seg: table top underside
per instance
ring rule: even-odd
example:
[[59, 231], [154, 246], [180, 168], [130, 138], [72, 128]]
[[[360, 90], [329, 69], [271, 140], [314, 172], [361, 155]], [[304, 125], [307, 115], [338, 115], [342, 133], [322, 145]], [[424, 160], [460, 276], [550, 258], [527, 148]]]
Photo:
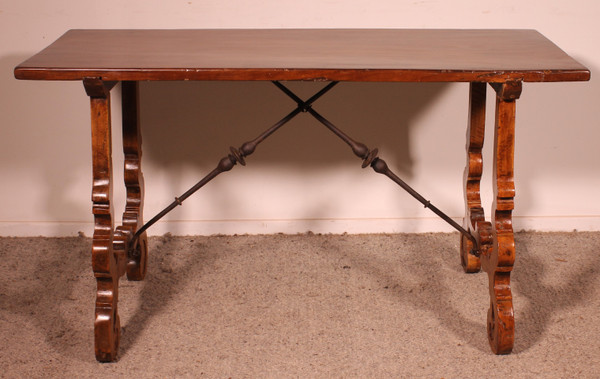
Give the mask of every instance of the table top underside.
[[310, 80], [436, 82], [461, 81], [465, 82], [548, 81], [572, 81], [589, 80], [590, 71], [535, 30], [350, 29], [213, 29], [209, 30], [70, 30], [52, 44], [15, 68], [15, 77], [19, 79], [46, 80], [81, 80], [92, 76], [106, 80]]

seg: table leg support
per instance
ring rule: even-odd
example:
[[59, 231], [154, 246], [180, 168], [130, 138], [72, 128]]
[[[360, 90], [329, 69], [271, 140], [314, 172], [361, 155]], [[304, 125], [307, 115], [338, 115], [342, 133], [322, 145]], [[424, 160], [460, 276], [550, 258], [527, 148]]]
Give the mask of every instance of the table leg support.
[[[491, 245], [491, 223], [485, 221], [485, 217], [480, 195], [480, 183], [483, 171], [483, 161], [482, 150], [484, 142], [486, 106], [486, 83], [475, 82], [470, 84], [469, 120], [467, 130], [467, 159], [464, 177], [464, 190], [466, 210], [463, 226], [479, 239], [479, 255], [483, 254]], [[464, 271], [468, 273], [480, 272], [481, 267], [480, 257], [471, 254], [474, 245], [470, 240], [461, 235], [460, 253], [461, 263]]]
[[97, 79], [84, 79], [84, 85], [87, 93], [90, 97], [91, 111], [92, 141], [93, 177], [92, 197], [94, 221], [94, 231], [92, 243], [92, 266], [97, 282], [97, 291], [94, 328], [96, 358], [100, 361], [112, 361], [116, 359], [120, 335], [120, 325], [117, 307], [118, 297], [118, 284], [119, 278], [125, 272], [124, 257], [116, 254], [113, 247], [114, 239], [114, 227], [112, 197], [112, 158], [111, 137], [110, 90], [114, 83], [107, 83]]
[[145, 276], [148, 250], [146, 232], [142, 233], [131, 246], [130, 242], [134, 233], [142, 226], [143, 222], [144, 180], [141, 167], [142, 150], [141, 146], [142, 140], [139, 119], [139, 92], [138, 83], [133, 81], [122, 81], [122, 121], [124, 164], [124, 178], [126, 190], [126, 203], [123, 215], [123, 225], [117, 228], [117, 234], [121, 244], [119, 247], [126, 251], [127, 257], [127, 279], [136, 281], [143, 280]]
[[514, 315], [510, 282], [510, 276], [515, 260], [515, 250], [514, 235], [512, 225], [512, 211], [514, 207], [515, 188], [514, 183], [514, 153], [516, 101], [520, 96], [522, 85], [519, 81], [492, 85], [496, 92], [496, 102], [494, 148], [494, 200], [492, 212], [493, 239], [492, 248], [482, 255], [482, 266], [489, 276], [490, 302], [487, 325], [489, 342], [492, 349], [496, 354], [507, 354], [511, 352], [514, 344]]

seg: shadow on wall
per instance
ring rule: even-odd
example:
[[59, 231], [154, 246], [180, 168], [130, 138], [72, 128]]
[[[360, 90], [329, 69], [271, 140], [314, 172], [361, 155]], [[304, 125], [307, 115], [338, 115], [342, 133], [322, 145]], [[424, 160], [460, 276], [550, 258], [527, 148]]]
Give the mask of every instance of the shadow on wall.
[[[229, 154], [229, 146], [240, 147], [244, 142], [252, 140], [296, 108], [296, 103], [270, 82], [145, 82], [141, 87], [141, 121], [143, 125], [144, 164], [168, 173], [171, 194], [179, 194], [201, 178], [185, 177], [183, 166], [205, 174], [212, 170], [221, 158]], [[378, 148], [381, 156], [400, 177], [411, 179], [413, 168], [411, 149], [411, 130], [415, 118], [427, 111], [428, 106], [448, 88], [449, 84], [439, 83], [354, 83], [342, 82], [313, 103], [313, 108], [357, 142], [362, 142], [371, 149]], [[246, 158], [248, 172], [264, 168], [290, 172], [294, 175], [309, 177], [325, 170], [337, 169], [360, 170], [361, 161], [344, 142], [307, 113], [301, 113], [260, 144], [252, 155]], [[223, 212], [226, 218], [237, 218], [240, 186], [225, 185], [211, 195], [210, 202]], [[306, 221], [327, 218], [335, 214], [330, 198], [316, 199], [311, 197], [306, 203], [299, 218]], [[302, 99], [308, 99], [328, 83], [315, 82], [283, 82]], [[308, 230], [312, 230], [312, 225], [307, 225]], [[296, 202], [304, 200], [295, 197]]]
[[[253, 139], [296, 107], [295, 103], [269, 82], [152, 82], [141, 85], [141, 100], [145, 159], [160, 167], [168, 168], [184, 164], [214, 167], [220, 158], [226, 155], [230, 146], [238, 147], [245, 142]], [[449, 84], [435, 83], [340, 83], [312, 105], [316, 110], [356, 141], [365, 143], [370, 148], [379, 147], [382, 158], [387, 158], [389, 164], [401, 173], [411, 175], [410, 128], [415, 117], [426, 110], [429, 103], [442, 93]], [[342, 163], [360, 164], [360, 160], [353, 155], [349, 147], [308, 114], [300, 114], [262, 143], [247, 161], [257, 165], [293, 165], [309, 169]], [[306, 100], [326, 84], [309, 82], [286, 82], [285, 85]], [[391, 162], [389, 156], [395, 157]]]

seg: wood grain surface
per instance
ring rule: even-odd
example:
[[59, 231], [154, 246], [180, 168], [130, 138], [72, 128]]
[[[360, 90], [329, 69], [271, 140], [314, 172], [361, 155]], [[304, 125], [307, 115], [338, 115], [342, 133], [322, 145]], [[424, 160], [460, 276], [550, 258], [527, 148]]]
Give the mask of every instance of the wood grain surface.
[[353, 29], [284, 29], [217, 30], [70, 30], [47, 48], [15, 68], [15, 76], [19, 79], [60, 80], [80, 80], [86, 77], [98, 77], [104, 80], [333, 80], [364, 81], [477, 81], [491, 82], [518, 81], [568, 81], [589, 80], [589, 70], [573, 59], [541, 34], [533, 30]]

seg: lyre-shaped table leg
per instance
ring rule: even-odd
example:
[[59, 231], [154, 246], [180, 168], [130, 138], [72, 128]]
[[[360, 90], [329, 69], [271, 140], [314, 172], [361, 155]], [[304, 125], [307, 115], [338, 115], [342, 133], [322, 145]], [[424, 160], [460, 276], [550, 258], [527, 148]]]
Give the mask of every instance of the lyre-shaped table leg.
[[123, 225], [117, 228], [117, 233], [122, 241], [122, 247], [127, 253], [127, 279], [132, 280], [143, 280], [146, 273], [147, 249], [147, 237], [145, 232], [136, 239], [134, 246], [127, 246], [133, 235], [142, 226], [143, 222], [144, 182], [141, 166], [142, 151], [141, 146], [142, 140], [139, 122], [139, 106], [138, 83], [133, 81], [122, 81], [122, 118], [124, 165], [124, 179], [126, 190], [126, 203], [123, 215]]
[[[462, 226], [480, 239], [479, 252], [480, 256], [491, 242], [486, 236], [491, 236], [491, 224], [485, 221], [484, 211], [481, 203], [480, 190], [480, 183], [483, 171], [483, 163], [482, 150], [484, 142], [485, 129], [486, 91], [487, 87], [486, 83], [474, 82], [470, 84], [469, 120], [467, 130], [467, 159], [464, 176], [464, 190], [466, 211]], [[479, 272], [481, 267], [480, 258], [470, 253], [474, 244], [461, 234], [460, 254], [461, 264], [465, 272], [470, 273]]]
[[520, 95], [522, 87], [521, 82], [510, 82], [492, 85], [496, 92], [495, 132], [494, 139], [494, 201], [492, 213], [493, 237], [492, 249], [481, 256], [482, 266], [489, 276], [490, 296], [491, 300], [487, 323], [488, 335], [491, 348], [497, 354], [507, 354], [511, 352], [514, 344], [514, 316], [510, 278], [515, 259], [515, 250], [514, 235], [512, 225], [512, 211], [514, 207], [515, 188], [514, 183], [514, 152], [516, 100]]
[[94, 329], [96, 358], [100, 361], [112, 361], [116, 358], [120, 335], [120, 325], [117, 306], [118, 300], [118, 282], [120, 277], [124, 272], [124, 259], [115, 254], [113, 247], [114, 237], [114, 228], [112, 196], [112, 168], [110, 90], [115, 83], [104, 82], [98, 79], [84, 79], [84, 85], [87, 93], [90, 98], [91, 110], [93, 172], [93, 182], [92, 195], [94, 222], [94, 231], [92, 245], [92, 266], [97, 282], [97, 291]]

